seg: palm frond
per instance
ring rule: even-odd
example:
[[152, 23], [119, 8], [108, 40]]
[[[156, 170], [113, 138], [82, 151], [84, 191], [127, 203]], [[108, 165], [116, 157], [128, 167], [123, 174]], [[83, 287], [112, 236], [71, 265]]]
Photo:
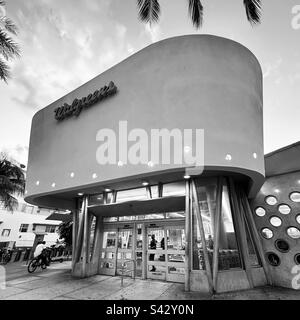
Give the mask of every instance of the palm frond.
[[[10, 161], [5, 157], [1, 157], [0, 160], [0, 201], [3, 202], [4, 207], [8, 209], [9, 211], [13, 211], [17, 206], [18, 202], [14, 195], [23, 195], [25, 188], [25, 176], [24, 171], [20, 168], [18, 164]], [[1, 73], [1, 67], [0, 70]]]
[[188, 10], [193, 24], [197, 29], [201, 27], [203, 22], [203, 6], [200, 0], [189, 0]]
[[12, 20], [6, 17], [0, 17], [0, 21], [6, 30], [11, 33], [15, 35], [17, 35], [18, 31], [18, 28], [17, 27]]
[[149, 23], [158, 22], [160, 14], [160, 5], [158, 1], [159, 0], [137, 0], [137, 5], [139, 12], [139, 18], [144, 22]]
[[4, 31], [0, 29], [0, 54], [2, 54], [7, 61], [9, 58], [18, 57], [20, 56], [20, 50], [18, 44], [13, 41], [13, 39], [8, 36], [7, 35]]
[[9, 67], [5, 62], [0, 59], [0, 79], [6, 82], [6, 84], [9, 78], [10, 78], [10, 74]]
[[0, 189], [0, 201], [2, 201], [2, 203], [5, 209], [7, 209], [9, 211], [14, 211], [18, 206], [18, 202], [16, 198], [10, 194], [8, 193], [2, 192]]
[[261, 15], [261, 0], [244, 0], [244, 4], [246, 11], [247, 18], [249, 22], [253, 25], [259, 23], [260, 23]]

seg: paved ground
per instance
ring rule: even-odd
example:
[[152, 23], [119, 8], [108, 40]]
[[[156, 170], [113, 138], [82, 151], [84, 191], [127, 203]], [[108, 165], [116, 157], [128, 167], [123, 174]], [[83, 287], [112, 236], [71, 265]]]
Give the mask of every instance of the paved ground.
[[243, 291], [223, 294], [218, 294], [212, 297], [204, 294], [184, 292], [184, 288], [183, 284], [170, 283], [152, 280], [124, 279], [124, 287], [121, 287], [121, 282], [120, 277], [114, 277], [98, 275], [85, 279], [76, 279], [71, 276], [70, 271], [70, 262], [52, 264], [46, 271], [39, 270], [32, 274], [28, 274], [25, 263], [17, 264], [10, 264], [6, 266], [6, 289], [0, 289], [0, 300], [76, 300], [80, 299], [93, 300], [130, 300], [134, 299], [155, 300], [186, 300], [184, 299], [196, 300], [288, 300], [287, 299], [300, 300], [300, 291], [286, 289], [266, 287]]

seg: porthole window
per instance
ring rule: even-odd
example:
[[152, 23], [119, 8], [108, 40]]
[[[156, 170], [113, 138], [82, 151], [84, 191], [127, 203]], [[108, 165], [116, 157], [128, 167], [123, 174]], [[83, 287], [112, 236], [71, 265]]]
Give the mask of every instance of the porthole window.
[[299, 253], [294, 256], [294, 260], [296, 264], [300, 265], [300, 253]]
[[285, 204], [281, 204], [278, 208], [279, 212], [282, 214], [286, 215], [290, 213], [291, 212], [291, 208], [287, 205]]
[[290, 199], [294, 202], [300, 202], [300, 192], [294, 192], [290, 194]]
[[300, 230], [298, 228], [294, 227], [290, 227], [287, 229], [287, 233], [291, 238], [295, 239], [299, 239], [300, 237]]
[[299, 213], [296, 217], [297, 224], [298, 222], [300, 225], [300, 215]]
[[270, 218], [270, 222], [272, 226], [277, 227], [281, 226], [282, 225], [282, 221], [279, 217], [275, 216], [274, 216]]
[[285, 253], [289, 251], [290, 247], [288, 243], [289, 242], [287, 242], [284, 240], [279, 239], [281, 240], [276, 240], [275, 245], [275, 246], [277, 249], [278, 250], [281, 252]]
[[272, 196], [268, 196], [265, 198], [265, 202], [269, 205], [276, 205], [278, 201], [276, 197]]
[[261, 230], [261, 232], [262, 236], [266, 239], [271, 239], [273, 237], [273, 233], [272, 230], [268, 229], [269, 228], [265, 228]]
[[280, 258], [275, 253], [271, 252], [270, 252], [266, 254], [267, 258], [267, 259], [270, 264], [271, 265], [276, 267], [280, 265]]
[[265, 216], [266, 212], [264, 208], [260, 207], [259, 207], [255, 209], [255, 212], [257, 216], [261, 217]]

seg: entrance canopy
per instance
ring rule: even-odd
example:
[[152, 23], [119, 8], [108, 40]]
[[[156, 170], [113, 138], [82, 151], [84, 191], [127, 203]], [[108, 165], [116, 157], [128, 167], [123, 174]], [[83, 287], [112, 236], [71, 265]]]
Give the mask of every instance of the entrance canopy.
[[185, 196], [171, 196], [169, 197], [165, 197], [146, 200], [136, 200], [125, 202], [116, 203], [110, 204], [103, 204], [89, 207], [89, 211], [96, 216], [103, 216], [107, 217], [114, 216], [126, 216], [144, 214], [150, 214], [155, 213], [166, 212], [185, 211]]

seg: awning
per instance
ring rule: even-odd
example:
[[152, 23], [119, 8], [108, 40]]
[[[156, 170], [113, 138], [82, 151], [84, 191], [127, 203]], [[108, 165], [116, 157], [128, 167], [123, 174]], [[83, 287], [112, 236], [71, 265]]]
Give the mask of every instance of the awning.
[[46, 218], [46, 220], [53, 220], [65, 222], [68, 222], [72, 220], [72, 214], [66, 214], [56, 213], [52, 213], [51, 215]]
[[107, 217], [112, 216], [125, 216], [147, 214], [168, 212], [185, 211], [185, 196], [170, 196], [172, 197], [167, 197], [151, 199], [147, 200], [137, 200], [125, 202], [110, 204], [105, 204], [89, 207], [89, 211], [96, 216], [103, 216]]

